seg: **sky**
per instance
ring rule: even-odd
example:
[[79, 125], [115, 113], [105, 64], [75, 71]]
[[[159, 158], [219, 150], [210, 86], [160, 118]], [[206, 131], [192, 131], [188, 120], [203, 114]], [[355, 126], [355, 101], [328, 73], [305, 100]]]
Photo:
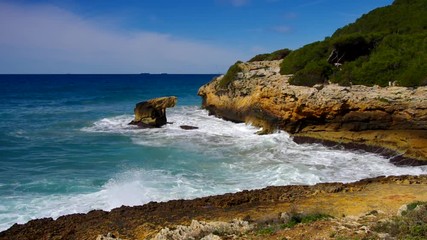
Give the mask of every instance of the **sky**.
[[378, 7], [390, 5], [394, 0], [167, 0], [0, 0], [0, 74], [94, 74], [98, 73], [111, 74], [119, 74], [148, 72], [153, 73], [223, 73], [235, 62], [239, 60], [246, 61], [257, 54], [271, 52], [283, 48], [296, 49], [314, 41], [319, 41], [332, 34], [338, 28], [353, 22], [362, 15]]

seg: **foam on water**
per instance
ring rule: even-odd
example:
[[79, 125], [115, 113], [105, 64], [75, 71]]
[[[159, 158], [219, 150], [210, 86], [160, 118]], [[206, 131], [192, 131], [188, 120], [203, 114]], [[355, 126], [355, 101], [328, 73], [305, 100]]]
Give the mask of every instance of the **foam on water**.
[[[353, 152], [330, 149], [316, 144], [295, 144], [287, 133], [283, 132], [260, 136], [255, 134], [259, 129], [248, 125], [231, 123], [208, 115], [207, 112], [196, 107], [177, 107], [168, 111], [168, 121], [172, 123], [158, 129], [141, 129], [127, 124], [132, 120], [133, 115], [123, 115], [100, 119], [91, 125], [81, 129], [84, 133], [94, 134], [121, 135], [131, 140], [131, 144], [141, 147], [141, 154], [148, 149], [162, 151], [171, 151], [158, 161], [142, 162], [136, 166], [118, 169], [108, 181], [95, 191], [77, 194], [29, 195], [10, 196], [0, 207], [0, 230], [4, 230], [16, 222], [23, 223], [33, 218], [50, 217], [56, 218], [65, 214], [85, 212], [95, 209], [109, 210], [122, 205], [138, 205], [153, 201], [163, 201], [182, 198], [186, 199], [229, 192], [234, 192], [246, 189], [254, 189], [272, 185], [307, 184], [336, 181], [347, 182], [383, 175], [427, 174], [427, 167], [398, 167], [389, 163], [388, 159], [374, 154], [359, 151]], [[179, 125], [189, 125], [199, 127], [194, 130], [182, 130]]]
[[[255, 188], [269, 185], [288, 184], [314, 184], [320, 182], [340, 181], [347, 182], [382, 175], [421, 174], [426, 173], [426, 167], [397, 167], [390, 163], [388, 159], [375, 154], [358, 151], [352, 152], [332, 149], [316, 144], [297, 145], [286, 132], [280, 132], [269, 135], [258, 135], [254, 134], [260, 129], [241, 123], [237, 124], [219, 119], [212, 116], [208, 116], [207, 112], [196, 107], [178, 107], [168, 112], [168, 121], [173, 123], [158, 129], [139, 129], [126, 124], [132, 120], [132, 116], [120, 116], [98, 121], [91, 127], [85, 129], [85, 131], [120, 133], [128, 135], [135, 144], [152, 147], [160, 147], [164, 146], [180, 148], [192, 152], [198, 152], [215, 161], [214, 167], [223, 171], [234, 172], [226, 178], [235, 180], [239, 184], [236, 188]], [[179, 125], [189, 125], [199, 127], [194, 130], [182, 130]], [[244, 181], [240, 181], [239, 178], [248, 178]]]
[[[168, 111], [168, 121], [173, 122], [160, 129], [139, 129], [127, 126], [133, 116], [122, 116], [102, 120], [85, 130], [127, 134], [135, 144], [153, 147], [160, 147], [164, 146], [180, 148], [192, 152], [198, 152], [210, 159], [210, 167], [214, 167], [212, 171], [231, 172], [225, 177], [236, 185], [232, 189], [258, 188], [270, 185], [295, 184], [314, 184], [320, 182], [326, 182], [337, 181], [348, 182], [370, 177], [382, 175], [421, 174], [426, 173], [426, 167], [397, 167], [390, 163], [388, 159], [375, 154], [358, 151], [353, 152], [330, 149], [317, 144], [307, 144], [299, 145], [293, 142], [290, 136], [284, 132], [260, 136], [255, 134], [259, 129], [243, 124], [237, 124], [219, 119], [212, 116], [208, 116], [207, 112], [196, 107], [178, 107]], [[189, 125], [199, 127], [194, 130], [182, 130], [179, 125]], [[212, 179], [217, 186], [222, 182]], [[200, 173], [204, 173], [203, 169], [196, 169]]]

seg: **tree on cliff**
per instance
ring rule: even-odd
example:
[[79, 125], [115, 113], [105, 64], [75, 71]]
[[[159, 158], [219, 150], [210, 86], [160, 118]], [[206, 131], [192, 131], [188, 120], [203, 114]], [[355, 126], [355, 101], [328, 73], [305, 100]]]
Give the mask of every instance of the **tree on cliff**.
[[392, 5], [376, 9], [360, 17], [356, 22], [339, 29], [332, 36], [321, 41], [306, 45], [292, 52], [284, 58], [281, 67], [281, 74], [295, 74], [291, 80], [291, 84], [308, 86], [329, 81], [343, 85], [355, 84], [388, 86], [389, 82], [394, 82], [402, 86], [416, 86], [427, 85], [427, 0], [395, 0]]

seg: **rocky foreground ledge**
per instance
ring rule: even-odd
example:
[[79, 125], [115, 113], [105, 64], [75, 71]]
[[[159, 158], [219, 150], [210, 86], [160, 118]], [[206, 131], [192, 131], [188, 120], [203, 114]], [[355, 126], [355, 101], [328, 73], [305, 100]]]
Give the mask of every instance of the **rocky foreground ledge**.
[[220, 84], [222, 75], [200, 88], [198, 93], [203, 99], [203, 107], [212, 114], [236, 122], [246, 122], [263, 128], [263, 134], [279, 130], [284, 130], [292, 134], [297, 142], [322, 142], [327, 144], [338, 143], [348, 147], [357, 148], [363, 148], [382, 153], [388, 156], [399, 156], [393, 160], [397, 163], [410, 164], [427, 164], [427, 87], [410, 88], [393, 86], [382, 88], [377, 86], [371, 87], [356, 85], [345, 87], [332, 84], [317, 85], [313, 87], [295, 86], [288, 83], [289, 76], [281, 75], [279, 67], [280, 61], [259, 61], [239, 64], [240, 71], [228, 85]]
[[[326, 183], [309, 186], [291, 186], [273, 187], [230, 194], [200, 198], [192, 200], [177, 200], [161, 203], [152, 202], [142, 206], [117, 208], [109, 212], [98, 210], [92, 211], [86, 214], [74, 214], [61, 217], [56, 220], [50, 218], [34, 220], [22, 225], [16, 224], [9, 229], [0, 233], [0, 239], [109, 239], [203, 239], [251, 239], [294, 239], [362, 239], [365, 235], [370, 233], [370, 224], [385, 220], [395, 216], [401, 206], [410, 202], [427, 200], [427, 175], [417, 176], [379, 177], [346, 184], [340, 183]], [[310, 224], [304, 224], [272, 233], [263, 230], [265, 226], [271, 226], [275, 223], [286, 221], [288, 215], [296, 212], [303, 213], [320, 213], [330, 215], [333, 219]], [[338, 236], [344, 236], [352, 238], [338, 238]], [[224, 236], [230, 233], [232, 237]]]

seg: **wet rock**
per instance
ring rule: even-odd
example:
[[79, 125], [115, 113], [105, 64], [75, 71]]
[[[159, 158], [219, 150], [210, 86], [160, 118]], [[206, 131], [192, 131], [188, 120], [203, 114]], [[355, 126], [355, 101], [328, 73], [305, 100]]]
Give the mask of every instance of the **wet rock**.
[[137, 125], [144, 128], [157, 128], [167, 124], [166, 112], [166, 108], [170, 108], [175, 106], [177, 102], [177, 98], [173, 96], [168, 97], [164, 97], [152, 99], [136, 104], [134, 111], [135, 116], [134, 120], [128, 123], [132, 125]]
[[200, 129], [198, 127], [186, 125], [181, 125], [180, 128], [186, 130], [191, 130]]

